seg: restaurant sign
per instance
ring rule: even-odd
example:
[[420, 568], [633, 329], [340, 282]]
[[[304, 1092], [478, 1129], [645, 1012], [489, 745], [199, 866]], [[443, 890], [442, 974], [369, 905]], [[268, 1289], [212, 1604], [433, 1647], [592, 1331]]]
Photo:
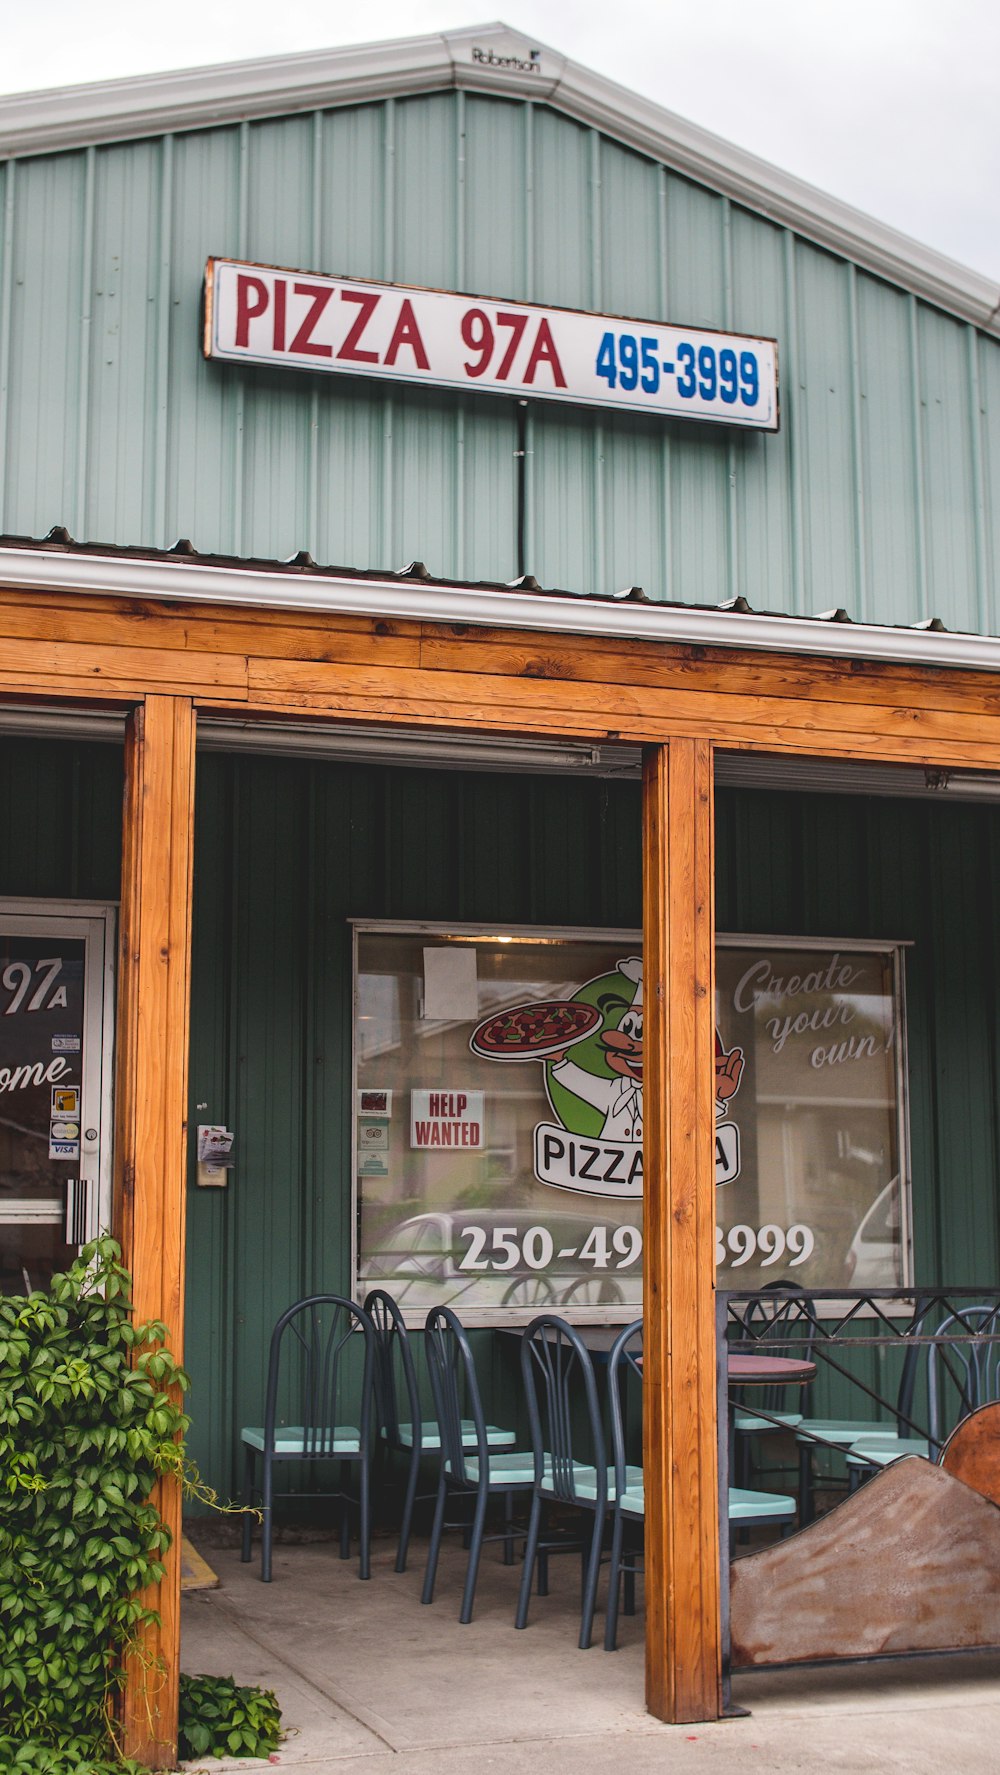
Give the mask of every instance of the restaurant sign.
[[210, 257], [205, 276], [204, 353], [209, 359], [426, 384], [456, 389], [614, 409], [770, 431], [778, 430], [777, 347], [774, 340], [419, 288], [301, 272]]

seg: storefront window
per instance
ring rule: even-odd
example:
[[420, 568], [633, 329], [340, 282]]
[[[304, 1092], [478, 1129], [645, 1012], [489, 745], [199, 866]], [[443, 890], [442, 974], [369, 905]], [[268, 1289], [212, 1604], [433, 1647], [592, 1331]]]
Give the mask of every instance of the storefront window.
[[909, 1281], [909, 1201], [904, 1082], [906, 1074], [901, 958], [897, 947], [719, 937], [716, 958], [717, 1263], [721, 1285], [757, 1287], [783, 1277], [809, 1289], [901, 1286]]
[[[366, 924], [355, 926], [355, 1152], [358, 1288], [384, 1284], [416, 1323], [432, 1304], [454, 1304], [468, 1322], [518, 1322], [547, 1307], [580, 1319], [625, 1321], [640, 1309], [642, 1256], [643, 976], [639, 934]], [[753, 1287], [781, 1277], [813, 1287], [893, 1285], [906, 1279], [901, 995], [896, 950], [722, 938], [718, 950], [716, 1081], [717, 1254], [720, 1283]]]

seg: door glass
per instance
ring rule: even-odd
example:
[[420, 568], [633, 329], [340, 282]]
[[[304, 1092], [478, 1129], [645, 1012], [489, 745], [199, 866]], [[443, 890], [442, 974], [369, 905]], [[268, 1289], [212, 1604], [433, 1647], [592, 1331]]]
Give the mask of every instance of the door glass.
[[65, 1267], [87, 1231], [87, 1203], [79, 1182], [84, 1131], [85, 938], [51, 934], [20, 934], [0, 926], [0, 1291], [10, 1294], [47, 1286], [53, 1272]]

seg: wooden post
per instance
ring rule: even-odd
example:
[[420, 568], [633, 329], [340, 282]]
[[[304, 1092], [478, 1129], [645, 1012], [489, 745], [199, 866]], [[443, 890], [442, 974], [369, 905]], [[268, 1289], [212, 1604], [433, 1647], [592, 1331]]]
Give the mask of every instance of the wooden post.
[[[120, 961], [116, 1067], [115, 1227], [133, 1277], [136, 1320], [161, 1319], [167, 1324], [171, 1351], [182, 1360], [187, 1096], [195, 734], [195, 717], [191, 698], [152, 694], [134, 711], [126, 737]], [[145, 1605], [160, 1612], [161, 1626], [148, 1629], [136, 1654], [128, 1660], [124, 1712], [125, 1753], [158, 1769], [176, 1765], [180, 1634], [180, 1486], [163, 1480], [153, 1496], [173, 1536], [162, 1583], [143, 1595]]]
[[712, 746], [707, 740], [680, 739], [648, 749], [644, 769], [644, 996], [645, 1148], [644, 1427], [647, 1708], [659, 1718], [676, 1723], [714, 1719], [721, 1713], [721, 1650], [714, 1276], [714, 971]]

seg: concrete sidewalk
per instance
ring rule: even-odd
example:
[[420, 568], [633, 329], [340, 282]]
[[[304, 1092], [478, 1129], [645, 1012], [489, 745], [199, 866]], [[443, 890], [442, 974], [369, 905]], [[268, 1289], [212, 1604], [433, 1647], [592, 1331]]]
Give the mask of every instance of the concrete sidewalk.
[[897, 1772], [901, 1775], [992, 1775], [1000, 1769], [1000, 1661], [992, 1653], [752, 1674], [734, 1680], [734, 1700], [752, 1710], [749, 1719], [668, 1728], [643, 1710], [643, 1619], [622, 1620], [619, 1652], [578, 1651], [578, 1564], [573, 1558], [552, 1561], [552, 1595], [533, 1601], [528, 1630], [514, 1631], [513, 1613], [519, 1570], [502, 1567], [498, 1546], [486, 1546], [473, 1624], [462, 1628], [456, 1620], [465, 1555], [454, 1542], [443, 1551], [435, 1603], [425, 1609], [419, 1602], [425, 1544], [418, 1542], [407, 1574], [393, 1573], [394, 1544], [376, 1542], [371, 1582], [358, 1581], [356, 1562], [342, 1563], [332, 1543], [276, 1548], [272, 1585], [259, 1584], [259, 1563], [243, 1567], [235, 1550], [210, 1551], [221, 1587], [184, 1597], [182, 1662], [188, 1671], [227, 1675], [276, 1690], [288, 1735], [275, 1762], [202, 1759], [187, 1768], [244, 1771], [277, 1766], [290, 1775], [526, 1775], [650, 1775], [655, 1771], [739, 1771], [739, 1775], [790, 1775], [794, 1771]]

